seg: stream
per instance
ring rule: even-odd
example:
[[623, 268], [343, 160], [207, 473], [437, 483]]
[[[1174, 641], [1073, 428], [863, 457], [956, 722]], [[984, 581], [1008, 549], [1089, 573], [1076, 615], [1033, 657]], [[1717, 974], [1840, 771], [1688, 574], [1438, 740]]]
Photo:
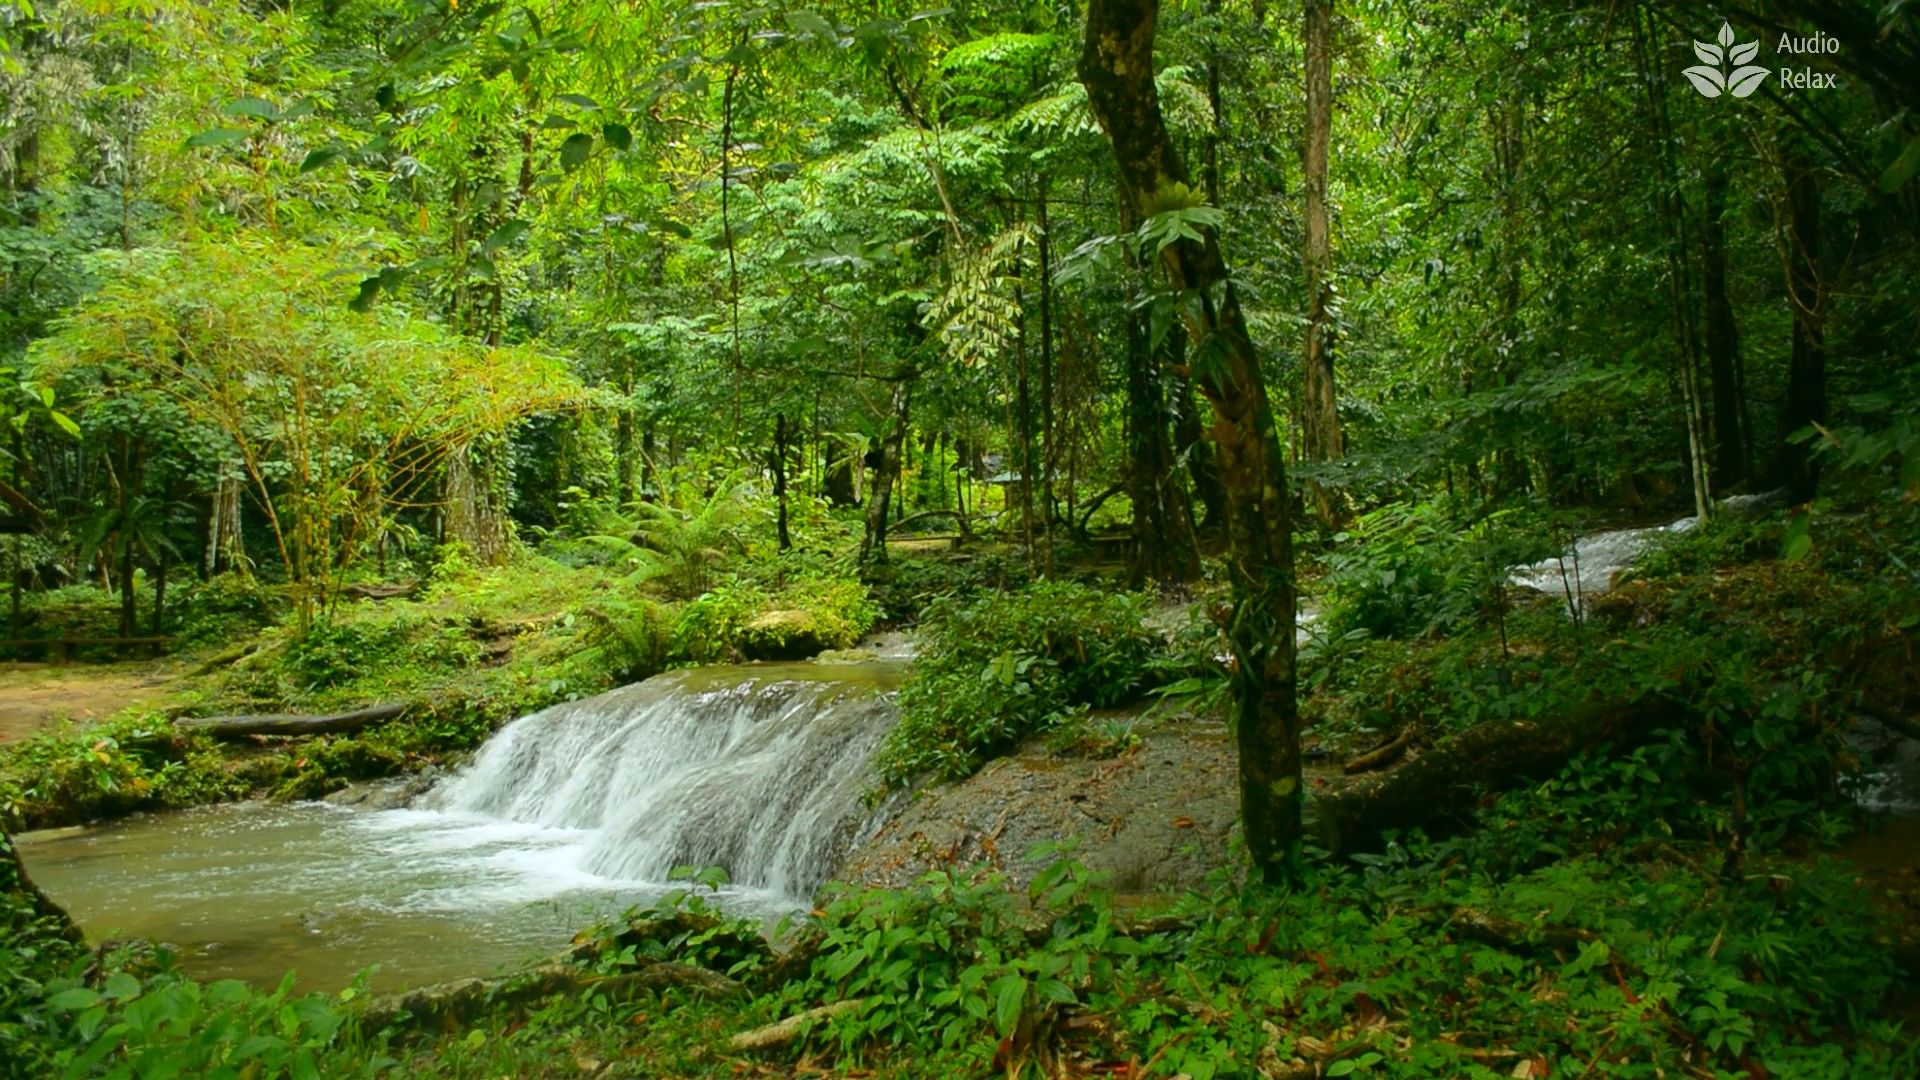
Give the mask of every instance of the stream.
[[804, 907], [857, 839], [880, 823], [861, 798], [875, 782], [865, 763], [894, 718], [891, 694], [902, 665], [884, 661], [710, 667], [676, 672], [524, 717], [497, 731], [472, 761], [402, 808], [373, 810], [320, 802], [227, 804], [16, 837], [34, 880], [67, 908], [93, 940], [140, 935], [173, 945], [189, 973], [272, 984], [290, 969], [303, 989], [337, 989], [374, 964], [371, 986], [390, 989], [503, 971], [559, 952], [578, 928], [683, 887], [668, 878], [677, 866], [723, 866], [733, 878], [718, 899], [735, 913], [773, 918]]

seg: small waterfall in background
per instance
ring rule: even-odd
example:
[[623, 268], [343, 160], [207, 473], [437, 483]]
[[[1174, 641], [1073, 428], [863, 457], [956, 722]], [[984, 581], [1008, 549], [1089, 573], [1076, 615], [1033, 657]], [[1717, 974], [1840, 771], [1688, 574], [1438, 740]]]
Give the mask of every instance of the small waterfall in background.
[[[1672, 536], [1688, 532], [1697, 526], [1698, 518], [1689, 515], [1663, 526], [1611, 530], [1579, 537], [1565, 553], [1531, 564], [1511, 568], [1510, 583], [1565, 599], [1584, 612], [1586, 598], [1608, 591], [1619, 573], [1629, 567], [1635, 559]], [[1787, 505], [1788, 497], [1784, 489], [1752, 494], [1735, 495], [1716, 500], [1715, 507], [1721, 512], [1747, 517]]]
[[737, 885], [804, 901], [825, 880], [872, 816], [862, 798], [876, 783], [867, 761], [896, 716], [891, 697], [869, 686], [833, 679], [756, 676], [752, 668], [680, 671], [524, 717], [493, 735], [470, 765], [416, 801], [415, 809], [478, 815], [553, 829], [589, 831], [592, 835], [579, 869], [612, 880], [662, 882], [676, 866], [723, 866]]
[[1564, 554], [1512, 569], [1510, 580], [1512, 584], [1562, 598], [1570, 597], [1584, 609], [1586, 598], [1608, 591], [1617, 575], [1628, 567], [1638, 556], [1652, 548], [1664, 537], [1689, 531], [1698, 523], [1694, 517], [1686, 517], [1665, 526], [1612, 530], [1579, 538]]

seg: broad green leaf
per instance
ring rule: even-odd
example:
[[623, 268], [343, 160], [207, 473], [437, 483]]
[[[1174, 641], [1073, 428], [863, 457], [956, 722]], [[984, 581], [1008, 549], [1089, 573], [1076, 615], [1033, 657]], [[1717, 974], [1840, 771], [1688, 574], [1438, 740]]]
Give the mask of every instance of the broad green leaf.
[[273, 103], [262, 98], [249, 96], [239, 98], [223, 106], [220, 111], [226, 115], [258, 118], [270, 122], [277, 120], [281, 117], [281, 112]]
[[1022, 976], [1009, 974], [996, 979], [991, 988], [991, 995], [995, 1001], [994, 1017], [996, 1028], [1003, 1037], [1013, 1033], [1024, 1010], [1028, 988], [1026, 980]]
[[530, 227], [529, 223], [522, 219], [515, 219], [506, 222], [493, 231], [481, 245], [481, 251], [489, 253], [494, 252], [517, 239], [528, 231]]
[[303, 160], [299, 168], [300, 173], [304, 174], [325, 167], [343, 156], [345, 151], [341, 148], [329, 146], [319, 148], [309, 152]]
[[91, 1006], [100, 1000], [100, 993], [86, 987], [76, 986], [56, 993], [47, 998], [47, 1006], [64, 1011], [73, 1011]]
[[559, 156], [563, 169], [570, 172], [576, 169], [586, 161], [591, 152], [593, 144], [593, 137], [585, 133], [577, 133], [568, 137], [561, 145]]

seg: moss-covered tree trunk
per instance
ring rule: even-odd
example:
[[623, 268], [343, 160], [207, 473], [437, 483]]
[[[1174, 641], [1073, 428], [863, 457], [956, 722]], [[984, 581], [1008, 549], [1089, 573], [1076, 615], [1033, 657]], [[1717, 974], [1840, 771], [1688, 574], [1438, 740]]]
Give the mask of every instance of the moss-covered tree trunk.
[[445, 540], [464, 544], [475, 563], [489, 566], [503, 564], [509, 551], [504, 502], [497, 491], [490, 460], [469, 444], [464, 444], [449, 454], [446, 471], [445, 512]]
[[[1301, 766], [1294, 666], [1294, 597], [1289, 497], [1282, 452], [1255, 348], [1213, 230], [1203, 229], [1203, 240], [1171, 243], [1160, 252], [1170, 280], [1192, 300], [1180, 306], [1194, 347], [1198, 389], [1209, 400], [1228, 510], [1228, 557], [1234, 600], [1227, 631], [1236, 659], [1233, 686], [1243, 828], [1251, 857], [1262, 877], [1272, 883], [1291, 877], [1301, 824]], [[1110, 139], [1126, 197], [1141, 215], [1150, 214], [1154, 198], [1188, 178], [1158, 107], [1153, 61], [1158, 0], [1091, 0], [1080, 70], [1093, 111]]]

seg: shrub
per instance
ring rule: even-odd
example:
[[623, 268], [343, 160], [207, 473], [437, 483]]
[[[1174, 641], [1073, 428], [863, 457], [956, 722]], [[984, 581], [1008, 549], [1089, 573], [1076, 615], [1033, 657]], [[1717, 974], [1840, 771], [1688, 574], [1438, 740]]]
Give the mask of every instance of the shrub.
[[721, 662], [748, 657], [776, 658], [853, 645], [875, 622], [880, 612], [859, 581], [834, 577], [805, 577], [789, 580], [783, 588], [771, 589], [740, 581], [709, 591], [684, 607], [672, 631], [670, 646], [673, 656], [701, 663]]
[[273, 624], [277, 615], [272, 596], [252, 577], [234, 573], [225, 573], [187, 586], [178, 610], [178, 637], [188, 643], [211, 643], [235, 638]]
[[1482, 613], [1499, 606], [1509, 567], [1548, 555], [1553, 547], [1541, 529], [1523, 527], [1519, 510], [1498, 511], [1472, 524], [1460, 524], [1449, 504], [1434, 502], [1391, 505], [1361, 517], [1350, 531], [1337, 534], [1328, 560], [1326, 627], [1335, 638], [1357, 632], [1376, 637], [1413, 638], [1446, 633], [1474, 623]]
[[1009, 594], [992, 594], [970, 602], [948, 597], [929, 606], [922, 627], [922, 655], [901, 691], [902, 719], [879, 752], [878, 765], [888, 780], [899, 783], [924, 772], [947, 778], [963, 778], [1026, 737], [1053, 725], [1073, 706], [1108, 707], [1133, 699], [1151, 682], [1150, 665], [1162, 643], [1143, 623], [1146, 601], [1142, 595], [1108, 592], [1075, 583], [1046, 581]]

